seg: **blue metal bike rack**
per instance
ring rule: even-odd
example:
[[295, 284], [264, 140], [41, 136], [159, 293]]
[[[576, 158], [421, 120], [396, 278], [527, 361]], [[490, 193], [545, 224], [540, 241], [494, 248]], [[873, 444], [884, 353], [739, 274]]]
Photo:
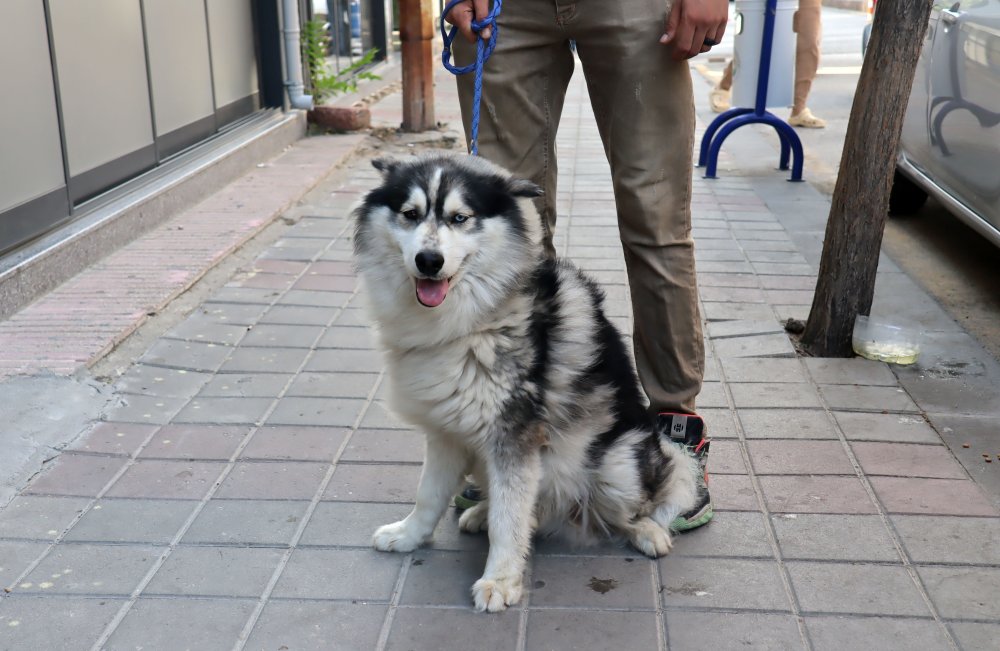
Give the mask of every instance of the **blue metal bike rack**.
[[779, 163], [779, 170], [788, 170], [790, 157], [792, 162], [790, 181], [802, 181], [803, 159], [803, 150], [801, 142], [795, 130], [783, 120], [766, 110], [766, 105], [775, 21], [777, 9], [777, 0], [766, 0], [765, 13], [755, 104], [754, 108], [732, 108], [722, 113], [713, 120], [702, 138], [698, 162], [698, 167], [706, 167], [705, 179], [717, 179], [717, 160], [722, 144], [729, 135], [738, 128], [747, 124], [758, 123], [767, 124], [773, 127], [779, 136], [781, 149]]

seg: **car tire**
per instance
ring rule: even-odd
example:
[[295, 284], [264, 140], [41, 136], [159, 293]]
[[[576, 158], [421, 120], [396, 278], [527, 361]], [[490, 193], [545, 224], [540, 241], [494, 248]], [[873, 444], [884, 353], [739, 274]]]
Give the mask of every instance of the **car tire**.
[[896, 169], [889, 199], [889, 213], [895, 215], [911, 215], [917, 212], [926, 202], [929, 194]]

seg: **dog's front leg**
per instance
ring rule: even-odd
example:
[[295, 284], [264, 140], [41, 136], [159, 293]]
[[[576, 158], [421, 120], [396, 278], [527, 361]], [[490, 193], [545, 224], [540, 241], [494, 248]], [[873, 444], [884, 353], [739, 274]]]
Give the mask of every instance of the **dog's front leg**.
[[410, 552], [428, 540], [446, 509], [450, 500], [460, 487], [468, 465], [468, 456], [465, 450], [438, 435], [427, 434], [425, 456], [414, 509], [405, 519], [378, 528], [373, 536], [373, 546], [380, 551]]
[[537, 499], [541, 468], [540, 452], [535, 448], [529, 452], [516, 454], [502, 453], [488, 462], [489, 487], [489, 503], [488, 526], [490, 546], [484, 575], [473, 585], [472, 592], [475, 606], [478, 611], [499, 612], [521, 599], [523, 574], [532, 536], [535, 519], [533, 513]]

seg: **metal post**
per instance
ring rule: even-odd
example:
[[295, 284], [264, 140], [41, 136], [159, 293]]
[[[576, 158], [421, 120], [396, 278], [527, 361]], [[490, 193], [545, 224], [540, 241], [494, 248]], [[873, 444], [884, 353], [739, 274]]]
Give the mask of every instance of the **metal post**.
[[435, 124], [433, 96], [433, 64], [432, 41], [434, 34], [432, 26], [432, 0], [400, 0], [399, 8], [400, 16], [400, 35], [402, 60], [403, 130], [416, 132], [431, 129]]

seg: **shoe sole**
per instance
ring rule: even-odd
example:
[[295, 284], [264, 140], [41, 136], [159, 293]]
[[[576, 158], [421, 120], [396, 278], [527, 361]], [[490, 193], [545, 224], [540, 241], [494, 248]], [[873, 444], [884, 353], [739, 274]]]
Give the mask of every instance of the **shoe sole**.
[[710, 502], [696, 514], [690, 518], [678, 517], [674, 519], [670, 526], [671, 530], [677, 532], [685, 532], [703, 526], [713, 519], [714, 515], [713, 504]]
[[480, 500], [473, 500], [466, 497], [460, 494], [454, 496], [454, 501], [455, 507], [459, 510], [466, 510], [480, 503]]

